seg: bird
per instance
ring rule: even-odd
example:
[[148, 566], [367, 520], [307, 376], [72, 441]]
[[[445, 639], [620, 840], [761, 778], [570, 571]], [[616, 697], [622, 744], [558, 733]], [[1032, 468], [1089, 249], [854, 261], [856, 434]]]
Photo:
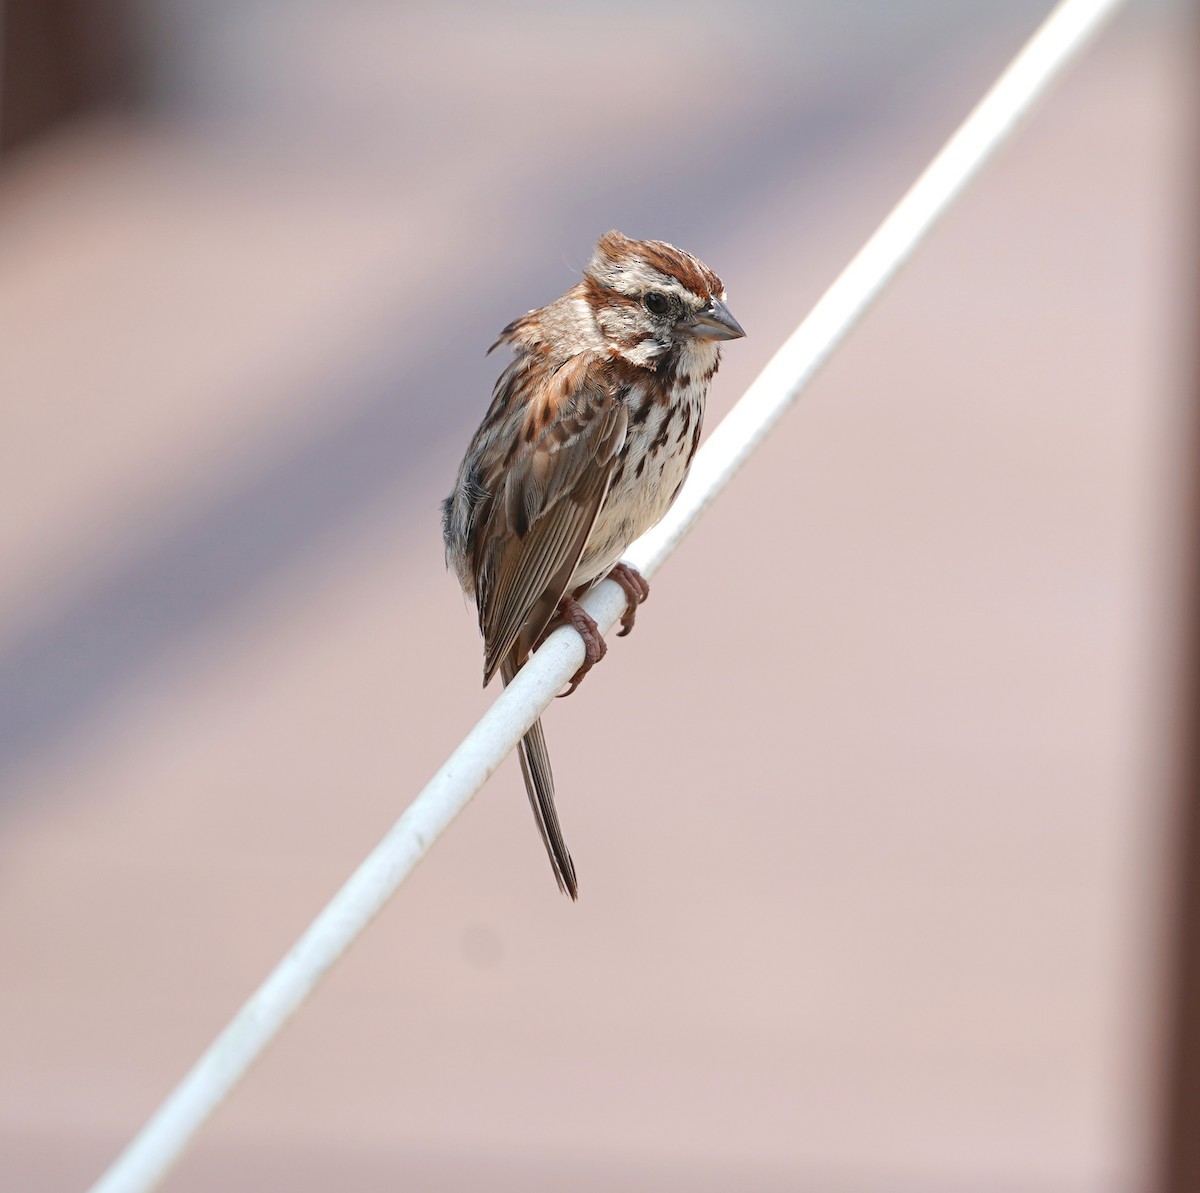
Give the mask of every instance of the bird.
[[[620, 636], [629, 633], [650, 585], [621, 557], [631, 543], [665, 516], [684, 483], [699, 444], [709, 383], [719, 367], [720, 343], [746, 335], [726, 304], [726, 290], [719, 276], [698, 258], [664, 241], [631, 239], [613, 229], [600, 237], [579, 281], [559, 298], [508, 323], [488, 352], [507, 345], [514, 354], [495, 384], [490, 405], [466, 450], [451, 493], [441, 505], [446, 562], [476, 606], [484, 647], [484, 687], [498, 674], [507, 685], [549, 633], [566, 623], [575, 627], [585, 642], [585, 659], [564, 695], [569, 695], [606, 650], [604, 638], [578, 600], [605, 577], [615, 580], [627, 595]], [[578, 898], [577, 875], [557, 817], [553, 774], [540, 718], [517, 746], [526, 791], [559, 888], [573, 900]]]

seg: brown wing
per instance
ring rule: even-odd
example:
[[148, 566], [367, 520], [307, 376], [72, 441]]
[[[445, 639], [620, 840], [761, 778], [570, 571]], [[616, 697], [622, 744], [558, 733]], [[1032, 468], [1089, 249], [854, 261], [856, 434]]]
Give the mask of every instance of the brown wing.
[[491, 498], [486, 522], [475, 539], [476, 596], [485, 647], [485, 686], [514, 646], [525, 654], [547, 625], [567, 587], [607, 493], [615, 461], [625, 439], [626, 405], [614, 396], [604, 362], [591, 354], [580, 354], [550, 376], [526, 404], [526, 419], [516, 452], [487, 487]]

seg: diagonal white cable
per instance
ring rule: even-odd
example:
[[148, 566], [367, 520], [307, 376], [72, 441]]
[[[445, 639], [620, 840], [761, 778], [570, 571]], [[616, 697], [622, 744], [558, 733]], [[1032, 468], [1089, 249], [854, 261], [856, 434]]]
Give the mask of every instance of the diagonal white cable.
[[[504, 691], [386, 835], [93, 1188], [91, 1193], [144, 1193], [158, 1185], [199, 1130], [330, 969], [363, 930], [581, 664], [584, 645], [574, 629], [555, 632]], [[631, 547], [627, 559], [646, 575], [652, 576], [896, 272], [1058, 74], [1120, 6], [1123, 0], [1063, 0], [712, 434], [697, 457], [686, 485], [665, 520]], [[624, 608], [624, 594], [614, 582], [604, 582], [583, 601], [603, 631], [611, 627]]]

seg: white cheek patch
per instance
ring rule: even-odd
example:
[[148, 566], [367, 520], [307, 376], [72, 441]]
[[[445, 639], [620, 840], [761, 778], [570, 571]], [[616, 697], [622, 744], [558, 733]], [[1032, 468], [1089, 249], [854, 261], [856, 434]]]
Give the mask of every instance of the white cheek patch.
[[663, 345], [658, 341], [652, 338], [646, 338], [631, 348], [623, 351], [622, 354], [626, 360], [635, 365], [643, 367], [652, 367], [663, 352]]

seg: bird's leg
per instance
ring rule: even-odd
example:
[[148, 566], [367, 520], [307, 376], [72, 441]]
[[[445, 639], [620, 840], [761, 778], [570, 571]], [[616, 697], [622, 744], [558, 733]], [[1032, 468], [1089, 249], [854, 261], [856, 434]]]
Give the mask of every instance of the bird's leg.
[[650, 591], [650, 586], [637, 570], [628, 564], [621, 562], [613, 567], [607, 578], [614, 580], [622, 589], [626, 595], [627, 603], [625, 612], [621, 618], [621, 630], [618, 636], [626, 636], [633, 628], [636, 616], [637, 606], [646, 600]]
[[571, 679], [569, 688], [561, 696], [568, 696], [573, 692], [594, 664], [604, 657], [607, 647], [596, 622], [573, 597], [567, 595], [560, 600], [556, 613], [543, 632], [536, 645], [540, 646], [550, 634], [564, 625], [572, 625], [580, 635], [585, 645], [585, 660]]
[[[568, 696], [574, 692], [590, 669], [605, 656], [607, 646], [596, 622], [571, 595], [565, 595], [560, 601], [555, 614], [534, 646], [540, 646], [551, 633], [564, 625], [572, 625], [583, 639], [585, 647], [585, 661], [572, 678], [569, 687], [561, 696]], [[647, 598], [650, 590], [648, 582], [630, 564], [618, 563], [608, 574], [624, 591], [627, 602], [626, 609], [621, 618], [621, 630], [618, 636], [625, 636], [633, 628], [637, 606]]]

